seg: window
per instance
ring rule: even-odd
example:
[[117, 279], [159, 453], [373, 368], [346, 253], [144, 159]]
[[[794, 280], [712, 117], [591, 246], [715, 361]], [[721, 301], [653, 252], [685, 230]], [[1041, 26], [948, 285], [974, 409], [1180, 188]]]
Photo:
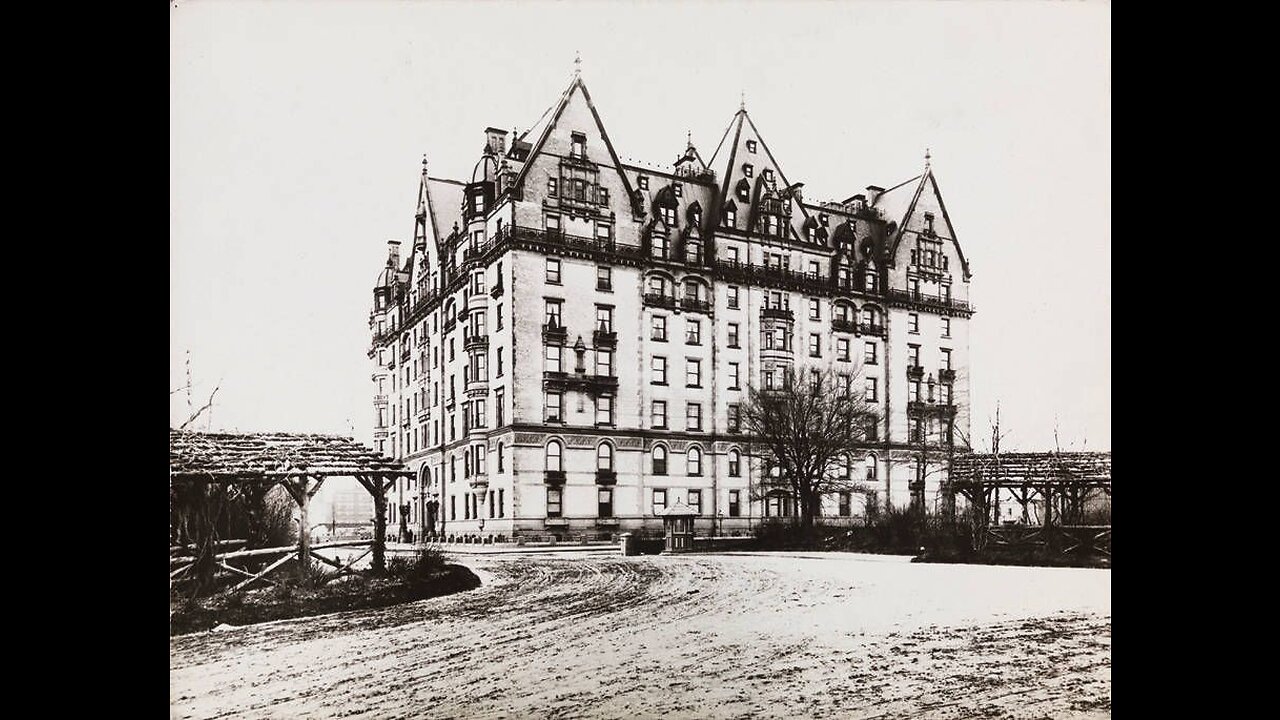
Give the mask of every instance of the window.
[[851, 515], [851, 493], [848, 491], [841, 491], [838, 496], [839, 500], [838, 512], [840, 517], [847, 517]]
[[653, 491], [652, 502], [653, 514], [658, 515], [667, 508], [667, 493], [666, 489], [654, 489]]
[[701, 490], [697, 489], [690, 489], [688, 492], [688, 503], [690, 507], [696, 515], [702, 515]]
[[739, 517], [741, 513], [740, 498], [740, 491], [736, 490], [731, 490], [729, 493], [729, 517]]
[[908, 289], [913, 299], [918, 299], [920, 295], [920, 283], [918, 278], [910, 278], [908, 281]]
[[925, 432], [923, 419], [919, 418], [913, 418], [910, 430], [910, 441], [914, 443], [923, 443], [925, 439]]
[[655, 341], [667, 342], [667, 330], [666, 323], [667, 317], [656, 315], [651, 318], [651, 339]]
[[839, 387], [839, 391], [842, 396], [848, 397], [852, 395], [852, 375], [846, 374], [842, 374], [838, 376]]
[[497, 445], [497, 471], [500, 473], [504, 472], [504, 467], [505, 453], [504, 451], [505, 447], [504, 443], [500, 442]]
[[725, 210], [724, 217], [725, 225], [729, 227], [736, 227], [736, 209], [730, 208]]
[[749, 178], [753, 177], [753, 173], [754, 169], [752, 164], [744, 164], [743, 169], [744, 175]]
[[560, 260], [552, 258], [546, 258], [546, 282], [554, 284], [561, 284]]
[[765, 385], [765, 389], [771, 390], [775, 388], [774, 375], [774, 370], [766, 370], [764, 373]]
[[864, 363], [870, 365], [878, 364], [878, 356], [877, 345], [873, 342], [866, 342], [864, 346]]
[[764, 226], [765, 233], [771, 235], [778, 235], [780, 227], [778, 216], [769, 214], [763, 216]]
[[735, 449], [728, 452], [728, 473], [730, 477], [741, 477], [741, 455], [739, 451]]
[[728, 365], [728, 369], [729, 389], [739, 389], [739, 362], [730, 362]]
[[951, 338], [951, 318], [941, 318], [941, 336], [944, 338]]
[[693, 431], [701, 431], [702, 427], [701, 418], [701, 405], [698, 403], [688, 403], [686, 410], [686, 429]]
[[867, 378], [866, 383], [865, 398], [866, 402], [878, 402], [877, 395], [877, 378]]
[[652, 450], [652, 471], [654, 475], [667, 475], [667, 451], [665, 446], [661, 445], [655, 445]]
[[486, 291], [486, 276], [484, 271], [478, 271], [473, 275], [472, 294], [484, 294]]
[[545, 370], [549, 372], [562, 372], [562, 367], [561, 363], [562, 357], [562, 347], [557, 345], [545, 345]]
[[918, 380], [913, 380], [909, 382], [908, 391], [908, 398], [909, 402], [920, 402], [923, 400], [922, 391], [922, 383]]
[[811, 298], [809, 301], [809, 320], [820, 320], [820, 300]]
[[765, 168], [762, 174], [766, 182], [771, 183], [774, 181], [774, 175], [772, 169]]
[[545, 305], [544, 322], [549, 328], [557, 328], [562, 327], [562, 300], [547, 300]]
[[952, 370], [951, 357], [951, 349], [945, 348], [940, 348], [941, 356], [941, 370]]
[[600, 396], [596, 398], [596, 406], [595, 421], [597, 425], [612, 425], [613, 398], [610, 396]]
[[[599, 187], [597, 192], [598, 196], [598, 203], [602, 205], [608, 205], [609, 201], [609, 192], [607, 188], [603, 187]], [[605, 237], [608, 237], [608, 225], [602, 226], [606, 230]]]
[[658, 356], [654, 356], [651, 360], [652, 379], [650, 383], [654, 384], [663, 385], [667, 384], [666, 373], [667, 364], [665, 357]]
[[917, 344], [909, 344], [908, 349], [908, 361], [909, 366], [916, 367], [920, 367], [920, 346]]
[[554, 178], [549, 178], [547, 182], [547, 190], [549, 197], [558, 197], [558, 180]]
[[686, 387], [701, 387], [701, 367], [700, 360], [694, 359], [687, 359], [686, 364]]
[[655, 429], [665, 429], [667, 426], [667, 405], [666, 401], [656, 400], [652, 402], [652, 414], [651, 427]]
[[728, 323], [728, 347], [733, 348], [739, 348], [739, 323]]
[[456, 520], [456, 496], [450, 494], [450, 520]]
[[605, 266], [597, 266], [597, 289], [603, 291], [612, 291], [612, 286], [611, 267]]
[[952, 385], [948, 383], [944, 383], [939, 386], [939, 403], [943, 405], [948, 405], [952, 404]]
[[908, 318], [908, 329], [909, 333], [915, 334], [919, 333], [919, 317], [918, 313], [909, 313]]
[[[667, 227], [676, 227], [676, 209], [673, 207], [668, 207], [664, 206], [660, 208], [661, 217], [664, 223]], [[665, 257], [665, 248], [666, 238], [663, 236], [664, 252], [663, 257]]]
[[690, 264], [700, 264], [702, 260], [701, 243], [696, 240], [690, 239], [686, 241], [685, 248], [686, 262]]
[[702, 454], [700, 449], [695, 446], [690, 446], [686, 453], [686, 474], [690, 476], [701, 476], [702, 472]]
[[487, 474], [487, 448], [484, 444], [475, 446], [476, 460], [476, 475], [483, 475]]
[[677, 182], [673, 184], [673, 188], [674, 194], [676, 198], [682, 197], [682, 183]]
[[864, 287], [866, 291], [873, 292], [876, 290], [876, 278], [875, 269], [868, 267], [864, 274]]
[[504, 326], [503, 323], [503, 319], [504, 313], [503, 304], [499, 303], [496, 309], [496, 313], [497, 329], [502, 330]]
[[738, 264], [740, 260], [739, 248], [732, 246], [727, 249], [728, 257], [729, 261], [734, 264]]
[[754, 140], [747, 140], [746, 145], [748, 152], [753, 154], [757, 152], [757, 142]]
[[812, 357], [820, 357], [820, 335], [816, 333], [811, 333], [809, 339], [809, 355]]
[[729, 286], [727, 290], [728, 294], [728, 308], [733, 309], [739, 308], [739, 288], [736, 286]]
[[740, 406], [737, 404], [729, 404], [727, 409], [728, 413], [727, 418], [728, 432], [732, 433], [736, 433], [740, 432]]
[[608, 443], [601, 443], [597, 449], [597, 470], [604, 471], [613, 471], [613, 447]]
[[585, 144], [586, 140], [585, 135], [576, 132], [571, 135], [572, 140], [571, 149], [571, 156], [578, 158], [582, 158], [585, 157]]
[[846, 338], [837, 338], [836, 342], [837, 346], [837, 360], [845, 362], [850, 361], [850, 341]]
[[654, 258], [663, 259], [667, 258], [667, 247], [668, 241], [665, 235], [656, 233], [651, 236], [652, 248], [651, 246], [651, 253]]
[[547, 518], [558, 518], [562, 516], [562, 490], [558, 488], [547, 488]]
[[863, 418], [864, 426], [864, 439], [868, 441], [878, 441], [878, 421], [876, 415], [867, 415]]
[[821, 392], [821, 372], [815, 368], [809, 370], [809, 384], [813, 395], [818, 396]]
[[597, 306], [596, 311], [596, 329], [602, 332], [613, 332], [612, 326], [613, 308], [608, 306]]
[[504, 348], [496, 348], [496, 377], [502, 377], [504, 374]]
[[597, 349], [596, 354], [595, 375], [606, 377], [610, 377], [614, 375], [612, 360], [613, 354], [611, 350], [603, 349]]
[[686, 344], [698, 345], [701, 344], [700, 339], [700, 320], [687, 319], [686, 322]]
[[563, 422], [562, 409], [562, 394], [559, 392], [548, 392], [546, 395], [546, 422]]
[[560, 217], [556, 214], [547, 214], [545, 225], [547, 230], [560, 230]]
[[690, 211], [690, 218], [691, 224], [696, 225], [701, 225], [701, 208], [695, 205]]
[[810, 261], [808, 267], [809, 267], [808, 274], [810, 278], [818, 278], [821, 273], [820, 270], [820, 265], [818, 261]]
[[545, 470], [549, 472], [559, 472], [563, 470], [562, 459], [562, 447], [560, 441], [556, 440], [552, 440], [547, 444], [545, 453], [546, 455], [546, 463]]
[[641, 175], [637, 179], [637, 183], [638, 189], [643, 190], [649, 190], [649, 180], [647, 176]]

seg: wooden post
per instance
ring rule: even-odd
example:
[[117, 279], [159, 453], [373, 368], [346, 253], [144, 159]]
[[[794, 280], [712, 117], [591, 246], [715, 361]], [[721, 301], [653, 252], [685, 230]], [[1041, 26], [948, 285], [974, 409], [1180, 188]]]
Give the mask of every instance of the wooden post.
[[299, 506], [299, 546], [298, 561], [304, 578], [310, 574], [311, 562], [310, 558], [311, 550], [311, 543], [309, 521], [309, 505], [311, 494], [308, 490], [309, 481], [305, 477], [301, 479], [299, 492], [297, 501]]
[[375, 572], [385, 572], [386, 501], [386, 488], [384, 484], [384, 478], [380, 476], [371, 476], [370, 491], [373, 495], [375, 511], [375, 526], [372, 565]]

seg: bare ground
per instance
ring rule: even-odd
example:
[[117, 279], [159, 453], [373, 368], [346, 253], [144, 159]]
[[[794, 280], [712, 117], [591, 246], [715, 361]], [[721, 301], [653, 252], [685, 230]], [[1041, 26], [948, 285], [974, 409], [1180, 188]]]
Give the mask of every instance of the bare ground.
[[176, 718], [251, 717], [670, 718], [838, 717], [843, 718], [1110, 718], [1111, 670], [1110, 570], [911, 564], [861, 556], [782, 554], [650, 557], [476, 556], [463, 559], [484, 581], [478, 590], [378, 610], [356, 611], [171, 639], [171, 715]]

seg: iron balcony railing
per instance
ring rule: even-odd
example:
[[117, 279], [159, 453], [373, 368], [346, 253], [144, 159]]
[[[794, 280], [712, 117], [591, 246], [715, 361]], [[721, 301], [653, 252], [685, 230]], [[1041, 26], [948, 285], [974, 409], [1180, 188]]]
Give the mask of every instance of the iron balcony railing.
[[645, 293], [643, 297], [643, 301], [646, 306], [674, 309], [676, 306], [676, 299], [675, 297], [657, 293]]
[[856, 328], [856, 324], [854, 321], [847, 319], [835, 318], [831, 321], [832, 329], [833, 331], [846, 332], [855, 332]]
[[973, 307], [969, 302], [948, 296], [901, 290], [891, 289], [888, 294], [891, 300], [903, 301], [922, 305], [972, 311]]
[[766, 307], [761, 309], [761, 319], [780, 319], [790, 321], [794, 319], [794, 313], [790, 309], [784, 308], [776, 308]]

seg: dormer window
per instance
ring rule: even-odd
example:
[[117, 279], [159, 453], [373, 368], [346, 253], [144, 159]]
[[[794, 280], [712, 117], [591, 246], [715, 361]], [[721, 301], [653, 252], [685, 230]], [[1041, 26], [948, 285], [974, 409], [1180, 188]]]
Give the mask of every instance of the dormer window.
[[547, 182], [547, 191], [549, 197], [558, 197], [558, 180], [555, 178], [549, 178]]
[[669, 227], [674, 227], [676, 223], [676, 211], [674, 207], [667, 207], [665, 206], [660, 208], [663, 222]]
[[753, 173], [754, 169], [752, 164], [743, 164], [743, 172], [747, 178], [753, 177]]
[[926, 232], [932, 234], [934, 231], [934, 221], [935, 217], [932, 212], [927, 212], [924, 214], [924, 218], [926, 225]]
[[736, 209], [732, 208], [725, 209], [724, 218], [724, 224], [728, 227], [736, 227]]
[[747, 140], [746, 145], [748, 152], [753, 154], [757, 152], [757, 142], [754, 140]]
[[771, 169], [767, 168], [763, 170], [763, 176], [766, 182], [770, 183], [774, 183], [774, 175]]
[[586, 139], [584, 134], [576, 132], [572, 133], [571, 157], [578, 158], [585, 158], [585, 147]]
[[748, 202], [750, 197], [750, 185], [744, 178], [735, 186], [735, 193], [738, 199], [744, 202]]
[[678, 198], [682, 196], [682, 183], [674, 183], [673, 188], [674, 195]]
[[779, 218], [775, 215], [767, 214], [763, 216], [766, 234], [771, 235], [779, 235]]
[[823, 213], [819, 215], [819, 222], [823, 227], [827, 227], [829, 223], [829, 218], [827, 214]]
[[641, 175], [637, 179], [637, 183], [638, 189], [643, 190], [649, 190], [649, 180], [647, 176]]
[[604, 205], [608, 205], [609, 201], [609, 194], [608, 189], [603, 187], [598, 187], [598, 200], [599, 204]]

